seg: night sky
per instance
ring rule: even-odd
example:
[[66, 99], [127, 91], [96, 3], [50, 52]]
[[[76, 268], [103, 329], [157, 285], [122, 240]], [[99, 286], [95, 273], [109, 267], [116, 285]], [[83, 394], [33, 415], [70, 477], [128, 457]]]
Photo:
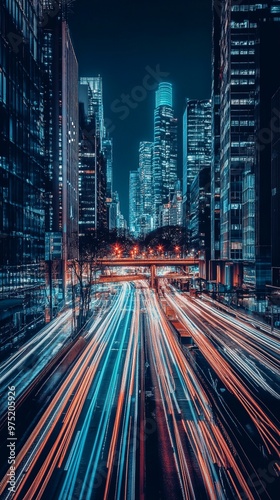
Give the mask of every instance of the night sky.
[[[122, 211], [128, 222], [128, 190], [129, 170], [138, 169], [138, 147], [141, 140], [153, 141], [153, 114], [155, 98], [155, 90], [142, 91], [138, 89], [135, 93], [144, 99], [136, 104], [133, 98], [132, 103], [138, 105], [133, 109], [127, 108], [129, 112], [117, 111], [123, 104], [115, 102], [124, 94], [133, 95], [135, 87], [143, 87], [143, 80], [148, 73], [147, 67], [155, 70], [158, 65], [161, 72], [168, 73], [163, 79], [172, 83], [174, 106], [179, 125], [178, 132], [178, 146], [179, 150], [178, 173], [181, 179], [182, 167], [182, 120], [186, 97], [202, 99], [210, 98], [211, 80], [211, 0], [145, 0], [135, 3], [124, 0], [115, 1], [75, 0], [72, 6], [73, 13], [69, 17], [70, 30], [74, 47], [78, 60], [80, 76], [94, 76], [101, 75], [103, 82], [104, 116], [112, 131], [111, 135], [114, 142], [113, 189], [119, 191]], [[151, 86], [156, 82], [151, 76], [148, 81]]]

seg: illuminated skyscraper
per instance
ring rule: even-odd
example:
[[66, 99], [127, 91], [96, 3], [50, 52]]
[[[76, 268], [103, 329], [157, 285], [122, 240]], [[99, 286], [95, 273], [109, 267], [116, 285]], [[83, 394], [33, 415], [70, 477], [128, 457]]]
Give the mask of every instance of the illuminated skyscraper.
[[[33, 327], [44, 320], [44, 291], [42, 285], [44, 278], [44, 227], [45, 223], [44, 210], [44, 140], [42, 81], [42, 44], [40, 26], [41, 5], [30, 0], [25, 1], [25, 13], [17, 2], [1, 2], [0, 9], [1, 28], [0, 35], [0, 186], [0, 334], [4, 336], [13, 336], [15, 332], [33, 320]], [[24, 43], [23, 35], [28, 42]]]
[[105, 160], [106, 160], [106, 197], [108, 200], [108, 204], [112, 198], [113, 186], [113, 141], [111, 138], [107, 138], [103, 140], [102, 147], [103, 152]]
[[[271, 131], [272, 161], [271, 170], [272, 168], [272, 182], [271, 186], [272, 190], [272, 212], [271, 216], [272, 240], [272, 285], [280, 287], [280, 233], [279, 229], [280, 213], [280, 134], [279, 121], [280, 99], [280, 86], [272, 99], [272, 104], [271, 108], [272, 110], [271, 123], [276, 123], [279, 125], [272, 127]], [[277, 122], [275, 119], [277, 116]]]
[[108, 227], [108, 222], [106, 200], [106, 161], [104, 153], [101, 149], [101, 140], [98, 127], [98, 116], [94, 111], [91, 105], [92, 97], [92, 92], [89, 84], [84, 83], [79, 85], [80, 117], [79, 115], [80, 127], [79, 170], [79, 225], [80, 243], [83, 244], [81, 238], [100, 229]]
[[[78, 105], [78, 65], [71, 39], [65, 10], [66, 4], [61, 2], [61, 9], [56, 16], [50, 17], [43, 28], [43, 39], [44, 49], [43, 54], [44, 76], [44, 117], [46, 130], [45, 135], [45, 169], [46, 177], [45, 181], [46, 237], [46, 251], [49, 239], [55, 237], [56, 241], [61, 235], [62, 285], [63, 292], [65, 295], [67, 280], [67, 261], [78, 257], [78, 222], [79, 212], [78, 189], [78, 140], [79, 128]], [[47, 9], [50, 4], [47, 0], [45, 4]], [[58, 253], [55, 258], [59, 259]]]
[[138, 223], [139, 218], [140, 214], [140, 192], [139, 171], [137, 170], [133, 171], [130, 171], [129, 176], [129, 230], [132, 235], [137, 237], [140, 233], [140, 229]]
[[204, 168], [210, 168], [211, 164], [211, 100], [195, 100], [187, 99], [185, 112], [183, 116], [183, 187], [184, 215], [185, 219], [184, 223], [189, 229], [190, 219], [190, 187], [197, 174]]
[[[266, 139], [264, 131], [270, 129], [271, 112], [270, 108], [271, 98], [279, 86], [280, 72], [279, 66], [268, 54], [272, 51], [278, 53], [280, 49], [279, 25], [280, 15], [280, 6], [278, 1], [271, 0], [257, 4], [252, 0], [240, 3], [228, 0], [221, 4], [220, 25], [214, 34], [214, 48], [217, 56], [215, 61], [220, 61], [220, 72], [214, 71], [214, 79], [220, 78], [220, 205], [221, 212], [220, 233], [221, 261], [220, 276], [227, 285], [239, 284], [242, 269], [244, 283], [262, 291], [271, 279], [271, 224], [267, 222], [271, 219], [271, 141]], [[212, 170], [212, 179], [216, 174]]]
[[138, 221], [140, 233], [144, 235], [150, 232], [153, 228], [153, 206], [152, 187], [153, 189], [152, 180], [152, 165], [153, 143], [144, 141], [140, 142], [139, 151], [139, 171], [138, 169], [139, 177], [140, 201], [140, 220]]
[[155, 97], [154, 126], [154, 142], [152, 170], [153, 188], [154, 227], [160, 227], [160, 217], [159, 219], [160, 207], [164, 204], [169, 203], [174, 193], [174, 188], [177, 177], [177, 120], [174, 116], [172, 90], [172, 84], [167, 82], [161, 82], [158, 87]]

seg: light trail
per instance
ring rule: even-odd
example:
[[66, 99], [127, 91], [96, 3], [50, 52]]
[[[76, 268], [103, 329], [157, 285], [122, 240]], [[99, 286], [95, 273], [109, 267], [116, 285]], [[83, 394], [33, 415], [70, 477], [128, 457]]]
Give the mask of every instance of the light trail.
[[[123, 305], [126, 301], [127, 284], [123, 289], [114, 306], [107, 316], [108, 324], [100, 326], [94, 337], [90, 341], [50, 403], [45, 412], [17, 456], [17, 490], [14, 496], [6, 492], [5, 498], [22, 498], [22, 492], [40, 455], [49, 441], [52, 441], [51, 437], [55, 427], [62, 419], [64, 426], [55, 441], [44, 464], [51, 464], [51, 470], [57, 464], [64, 452], [64, 447], [67, 439], [70, 439], [73, 434], [74, 424], [82, 408], [81, 403], [90, 387], [90, 382], [95, 374], [103, 352], [111, 346], [116, 336], [115, 327], [120, 318]], [[40, 498], [47, 482], [44, 474], [49, 468], [43, 466], [40, 472], [32, 484], [29, 499], [35, 491], [36, 498]], [[0, 489], [0, 496], [8, 488], [4, 477]], [[66, 422], [70, 426], [65, 426]]]
[[[211, 323], [211, 315], [205, 311], [201, 312], [200, 305], [177, 294], [171, 296], [167, 294], [166, 299], [169, 304], [175, 310], [178, 317], [189, 331], [204, 357], [220, 378], [226, 387], [238, 400], [246, 410], [257, 428], [269, 455], [275, 453], [280, 456], [279, 437], [279, 428], [277, 420], [259, 399], [259, 395], [253, 384], [268, 392], [274, 397], [279, 399], [279, 393], [273, 389], [249, 360], [244, 356], [240, 357], [241, 348], [252, 356], [257, 356], [260, 364], [264, 356], [259, 356], [255, 348], [251, 344], [251, 338], [246, 343], [245, 338], [240, 338], [240, 333], [234, 322], [224, 322], [219, 314], [219, 330], [217, 334], [216, 310], [213, 314], [214, 318]], [[275, 370], [268, 357], [266, 368], [270, 367], [271, 371]], [[240, 352], [234, 348], [234, 343], [239, 346]], [[200, 319], [202, 313], [204, 322]]]

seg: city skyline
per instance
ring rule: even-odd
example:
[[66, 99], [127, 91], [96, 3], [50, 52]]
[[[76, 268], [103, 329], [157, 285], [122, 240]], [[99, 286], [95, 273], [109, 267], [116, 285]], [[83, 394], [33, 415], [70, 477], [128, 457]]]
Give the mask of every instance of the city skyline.
[[[72, 4], [69, 16], [70, 31], [79, 63], [79, 76], [101, 75], [103, 83], [104, 109], [105, 124], [109, 125], [114, 143], [114, 189], [119, 192], [121, 206], [127, 221], [129, 212], [128, 194], [129, 184], [129, 171], [138, 168], [138, 146], [140, 141], [149, 141], [153, 136], [153, 117], [150, 112], [154, 105], [154, 92], [158, 83], [158, 77], [173, 84], [175, 115], [178, 119], [178, 167], [180, 180], [182, 177], [182, 118], [185, 108], [185, 99], [209, 99], [211, 95], [211, 0], [205, 0], [189, 5], [185, 2], [177, 0], [170, 11], [168, 2], [142, 2], [138, 12], [133, 10], [129, 2], [124, 1], [117, 6], [111, 3], [109, 9], [100, 3], [94, 4], [84, 0]], [[130, 96], [132, 107], [122, 103], [122, 95]], [[92, 29], [92, 20], [96, 19], [96, 28]]]

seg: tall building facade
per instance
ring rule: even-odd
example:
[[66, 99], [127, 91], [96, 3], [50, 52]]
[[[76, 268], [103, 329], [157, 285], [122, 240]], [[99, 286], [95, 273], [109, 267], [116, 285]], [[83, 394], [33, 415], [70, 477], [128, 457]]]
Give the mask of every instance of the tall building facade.
[[140, 226], [139, 230], [141, 234], [145, 235], [152, 231], [153, 227], [153, 195], [152, 172], [153, 142], [141, 141], [139, 147], [139, 167], [138, 171], [139, 177], [140, 203], [140, 219], [138, 223]]
[[[92, 102], [92, 89], [89, 83], [80, 83], [79, 88], [80, 114], [79, 118], [80, 124], [79, 135], [80, 135], [79, 158], [79, 233], [81, 237], [101, 229], [108, 227], [108, 221], [106, 199], [106, 161], [104, 153], [102, 149], [100, 132], [100, 116]], [[89, 82], [95, 81], [95, 78], [88, 78]], [[84, 79], [79, 80], [84, 82]]]
[[177, 180], [174, 189], [174, 193], [168, 203], [162, 205], [160, 209], [160, 227], [167, 226], [183, 226], [183, 199], [182, 195], [181, 184], [179, 180]]
[[211, 258], [213, 261], [220, 258], [220, 93], [221, 73], [220, 54], [219, 45], [221, 25], [220, 22], [220, 9], [217, 9], [217, 4], [216, 0], [212, 0], [212, 8], [213, 12], [212, 23], [212, 86], [211, 90], [212, 120], [212, 128], [211, 132], [212, 136], [211, 165]]
[[205, 168], [210, 168], [211, 164], [211, 100], [195, 100], [187, 99], [186, 104], [186, 108], [183, 117], [183, 192], [185, 223], [186, 227], [189, 228], [190, 222], [190, 190], [192, 182], [200, 171]]
[[88, 92], [88, 109], [86, 110], [86, 114], [91, 117], [95, 116], [96, 130], [96, 135], [100, 137], [101, 148], [102, 146], [102, 141], [105, 134], [104, 121], [103, 98], [103, 91], [102, 78], [99, 74], [97, 77], [80, 77], [80, 84], [87, 86]]
[[138, 237], [140, 233], [139, 223], [140, 211], [140, 187], [139, 170], [129, 171], [129, 229], [132, 236]]
[[211, 232], [210, 215], [211, 190], [210, 184], [211, 169], [207, 167], [198, 172], [190, 187], [190, 223], [189, 227], [190, 233], [190, 245], [199, 252], [201, 257], [203, 256], [206, 263], [204, 271], [204, 278], [208, 279], [208, 265], [210, 258]]
[[113, 188], [113, 139], [111, 138], [105, 138], [103, 141], [102, 149], [104, 157], [106, 161], [106, 197], [108, 200], [108, 204], [112, 198]]
[[272, 203], [271, 219], [272, 243], [272, 285], [275, 286], [280, 287], [280, 232], [279, 228], [280, 214], [280, 132], [279, 121], [280, 99], [280, 86], [274, 95], [273, 94], [271, 109], [271, 124], [275, 124], [271, 128], [271, 138], [272, 156], [271, 171], [272, 181], [271, 185]]
[[[45, 227], [44, 206], [44, 135], [42, 85], [42, 44], [40, 24], [42, 13], [42, 3], [26, 0], [24, 12], [18, 2], [1, 2], [0, 9], [1, 30], [0, 35], [0, 189], [1, 196], [0, 211], [0, 333], [6, 336], [33, 321], [37, 323], [44, 320], [44, 231]], [[23, 40], [29, 40], [27, 45]]]
[[[271, 169], [267, 167], [271, 162], [271, 144], [266, 141], [264, 130], [269, 129], [271, 116], [269, 103], [279, 84], [280, 67], [268, 55], [272, 47], [275, 52], [279, 51], [279, 31], [280, 9], [279, 2], [271, 0], [260, 4], [248, 0], [240, 5], [228, 0], [222, 3], [220, 33], [217, 29], [218, 43], [214, 45], [219, 52], [220, 62], [220, 200], [221, 213], [220, 228], [221, 259], [243, 264], [243, 283], [263, 291], [271, 279], [271, 226], [267, 223], [271, 215]], [[233, 273], [224, 279], [229, 285], [237, 284], [237, 276], [232, 265]]]
[[[67, 261], [78, 257], [78, 219], [79, 215], [78, 184], [78, 144], [79, 124], [78, 101], [78, 65], [68, 26], [66, 7], [63, 1], [56, 16], [49, 17], [48, 21], [43, 27], [44, 101], [45, 143], [45, 175], [46, 249], [51, 238], [61, 236], [61, 269], [62, 291], [65, 296], [67, 282]], [[45, 9], [49, 8], [49, 1], [44, 1]], [[53, 255], [46, 256], [46, 260], [53, 260]]]
[[154, 137], [153, 160], [152, 166], [153, 188], [154, 227], [160, 227], [160, 209], [163, 204], [169, 203], [174, 193], [175, 184], [177, 180], [177, 120], [174, 116], [173, 103], [173, 93], [172, 84], [167, 82], [160, 82], [155, 97], [154, 126]]

